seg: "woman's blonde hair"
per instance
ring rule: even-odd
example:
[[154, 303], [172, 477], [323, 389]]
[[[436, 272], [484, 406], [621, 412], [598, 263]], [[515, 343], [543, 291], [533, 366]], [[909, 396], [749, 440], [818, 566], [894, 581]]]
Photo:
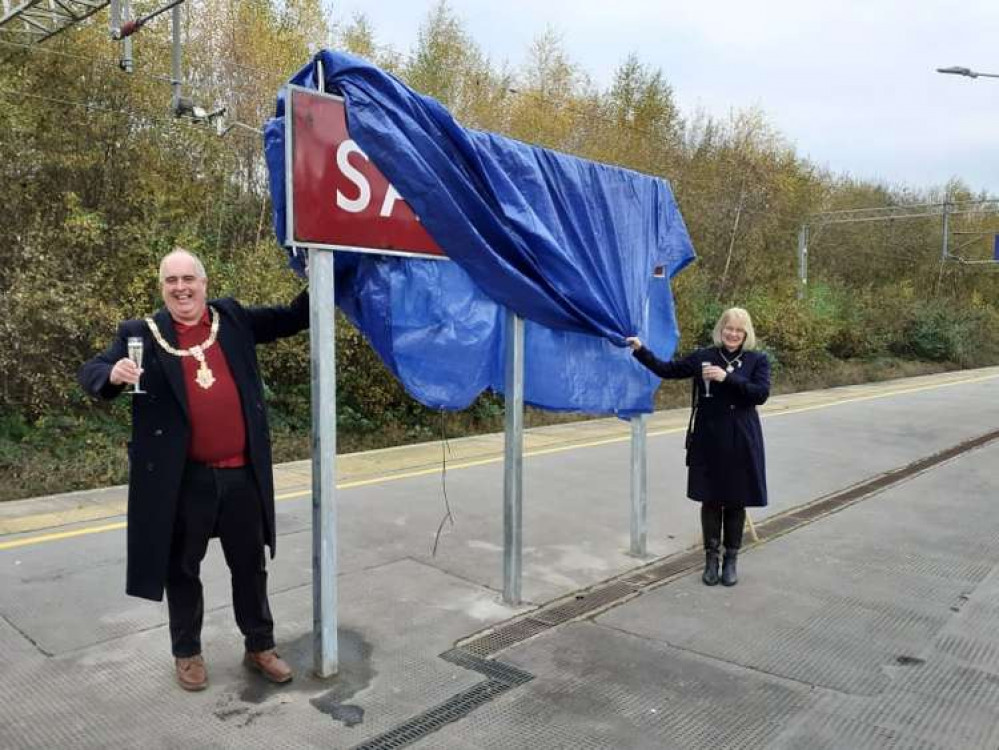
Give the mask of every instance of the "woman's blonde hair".
[[733, 307], [724, 311], [719, 318], [714, 327], [712, 334], [713, 343], [717, 346], [723, 346], [722, 331], [725, 326], [732, 323], [742, 328], [746, 334], [743, 346], [743, 350], [753, 350], [756, 345], [756, 336], [750, 315], [744, 308]]

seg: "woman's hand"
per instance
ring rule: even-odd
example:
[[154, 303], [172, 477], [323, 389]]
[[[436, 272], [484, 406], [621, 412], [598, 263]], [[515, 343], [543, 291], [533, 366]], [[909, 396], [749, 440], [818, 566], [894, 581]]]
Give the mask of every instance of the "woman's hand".
[[636, 351], [643, 348], [643, 344], [639, 338], [635, 337], [629, 337], [625, 339], [626, 344], [630, 346], [632, 350]]
[[726, 370], [716, 365], [709, 365], [702, 368], [702, 379], [718, 382], [721, 382], [725, 380], [728, 374]]

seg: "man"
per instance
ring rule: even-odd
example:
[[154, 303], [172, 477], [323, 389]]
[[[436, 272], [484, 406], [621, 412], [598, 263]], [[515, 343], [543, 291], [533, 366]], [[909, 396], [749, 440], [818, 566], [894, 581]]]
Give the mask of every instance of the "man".
[[[275, 514], [269, 430], [255, 345], [293, 335], [309, 326], [309, 301], [305, 290], [287, 307], [245, 308], [232, 298], [207, 301], [207, 278], [200, 259], [180, 247], [163, 258], [159, 273], [164, 308], [148, 319], [121, 322], [112, 346], [80, 368], [79, 383], [93, 396], [110, 400], [138, 382], [143, 392], [132, 396], [132, 438], [129, 447], [127, 594], [160, 601], [166, 591], [177, 680], [182, 688], [197, 692], [209, 684], [200, 642], [204, 607], [199, 569], [210, 537], [218, 535], [231, 576], [234, 613], [246, 646], [245, 664], [276, 684], [291, 681], [292, 671], [274, 650], [273, 625], [267, 594], [264, 545], [275, 551]], [[129, 337], [140, 337], [144, 351], [141, 368], [127, 356]]]

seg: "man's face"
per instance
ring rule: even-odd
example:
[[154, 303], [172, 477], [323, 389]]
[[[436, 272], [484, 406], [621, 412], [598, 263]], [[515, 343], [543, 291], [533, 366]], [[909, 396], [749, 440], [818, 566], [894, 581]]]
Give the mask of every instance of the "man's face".
[[198, 277], [193, 259], [185, 254], [174, 254], [167, 257], [163, 264], [163, 280], [161, 284], [162, 297], [169, 312], [176, 321], [187, 324], [196, 323], [204, 313], [206, 302], [207, 278]]

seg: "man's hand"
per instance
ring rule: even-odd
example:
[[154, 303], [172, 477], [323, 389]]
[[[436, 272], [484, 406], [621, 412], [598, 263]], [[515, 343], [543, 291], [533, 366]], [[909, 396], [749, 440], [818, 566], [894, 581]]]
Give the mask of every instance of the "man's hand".
[[625, 339], [626, 344], [630, 346], [632, 350], [636, 351], [643, 348], [643, 344], [639, 338], [635, 337], [629, 337]]
[[111, 371], [109, 377], [109, 381], [112, 385], [135, 384], [138, 382], [143, 370], [136, 365], [131, 359], [123, 358], [116, 362]]

